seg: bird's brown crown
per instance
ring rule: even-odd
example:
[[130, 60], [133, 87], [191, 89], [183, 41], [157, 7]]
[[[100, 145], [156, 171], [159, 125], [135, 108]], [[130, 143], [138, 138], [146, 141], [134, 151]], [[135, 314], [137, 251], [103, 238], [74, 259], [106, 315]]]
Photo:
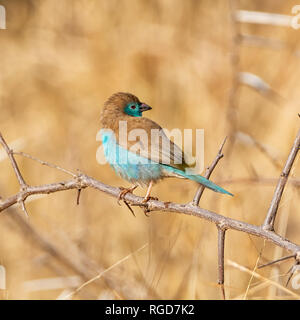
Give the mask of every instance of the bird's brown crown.
[[134, 95], [129, 93], [118, 92], [109, 97], [107, 101], [104, 104], [104, 109], [112, 109], [110, 110], [118, 109], [123, 111], [125, 107], [128, 103], [135, 102], [140, 103], [139, 99]]
[[111, 122], [125, 116], [124, 108], [125, 108], [127, 104], [134, 102], [140, 103], [139, 99], [134, 95], [130, 93], [119, 92], [110, 96], [104, 104], [104, 107], [102, 111], [100, 120], [103, 127], [111, 127]]

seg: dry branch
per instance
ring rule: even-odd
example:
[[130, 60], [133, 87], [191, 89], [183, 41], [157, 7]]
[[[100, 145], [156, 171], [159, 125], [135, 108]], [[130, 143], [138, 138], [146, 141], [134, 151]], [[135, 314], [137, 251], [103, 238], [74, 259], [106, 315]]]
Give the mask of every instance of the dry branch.
[[[225, 231], [231, 229], [250, 234], [273, 243], [278, 246], [292, 252], [296, 256], [300, 256], [300, 245], [293, 243], [277, 234], [273, 229], [266, 228], [226, 217], [218, 213], [201, 208], [190, 203], [186, 204], [181, 204], [170, 202], [165, 202], [152, 199], [145, 204], [143, 201], [145, 199], [128, 192], [124, 198], [129, 204], [139, 206], [143, 208], [146, 206], [147, 212], [158, 211], [180, 213], [193, 216], [207, 220], [216, 224], [218, 231], [219, 242], [218, 240], [219, 283], [222, 288], [224, 284], [224, 251]], [[21, 174], [12, 152], [3, 138], [0, 134], [0, 142], [6, 150], [13, 168], [19, 180], [20, 185], [22, 186], [19, 192], [0, 202], [0, 212], [5, 210], [20, 202], [25, 203], [26, 199], [34, 195], [41, 194], [47, 194], [74, 189], [79, 190], [89, 187], [96, 189], [116, 198], [119, 196], [121, 189], [103, 183], [83, 173], [79, 173], [75, 176], [71, 173], [72, 179], [55, 183], [36, 186], [29, 186], [20, 179]], [[278, 207], [283, 189], [300, 145], [300, 131], [299, 131], [290, 154], [275, 192], [272, 203], [272, 209], [274, 204]], [[222, 150], [225, 140], [218, 153], [216, 158], [210, 168], [210, 174], [222, 156]], [[38, 160], [42, 164], [59, 169], [59, 167], [40, 160]], [[275, 221], [276, 209], [271, 217], [271, 221]], [[222, 290], [223, 297], [225, 297], [224, 288]], [[33, 160], [37, 159], [30, 156]], [[78, 270], [80, 274], [83, 271]], [[69, 172], [64, 169], [65, 172]]]
[[[0, 134], [0, 145], [1, 143], [3, 147], [7, 154], [9, 158], [14, 171], [17, 178], [20, 186], [20, 190], [22, 191], [26, 189], [27, 185], [19, 169], [15, 159], [14, 156], [13, 150], [10, 149], [3, 137], [1, 133]], [[28, 216], [24, 200], [21, 196], [19, 199], [18, 197], [18, 202], [23, 212]]]
[[1, 133], [0, 134], [0, 142], [5, 150], [9, 158], [15, 173], [19, 183], [21, 187], [21, 189], [24, 188], [26, 188], [26, 184], [24, 179], [20, 171], [16, 162], [13, 154], [13, 150], [10, 149], [3, 137]]
[[225, 300], [226, 295], [225, 297], [224, 280], [224, 262], [225, 242], [225, 235], [226, 229], [225, 229], [220, 226], [218, 226], [218, 284], [220, 285], [223, 299]]
[[[226, 136], [222, 144], [221, 145], [219, 150], [214, 160], [210, 166], [208, 167], [204, 176], [205, 178], [209, 179], [213, 171], [221, 158], [224, 156], [222, 152], [224, 146], [227, 138]], [[199, 204], [200, 199], [204, 191], [205, 187], [202, 185], [200, 185], [194, 197], [193, 201], [193, 205], [198, 206]]]
[[288, 179], [288, 177], [300, 147], [300, 130], [299, 130], [287, 160], [283, 170], [280, 177], [275, 191], [273, 197], [272, 201], [265, 220], [263, 225], [264, 229], [272, 230], [274, 227], [275, 220], [279, 205], [282, 195], [283, 192]]
[[[147, 204], [149, 211], [156, 211], [180, 213], [197, 217], [207, 220], [216, 224], [221, 224], [227, 229], [231, 229], [247, 233], [267, 240], [277, 245], [294, 253], [300, 252], [300, 246], [291, 242], [272, 231], [262, 229], [261, 226], [258, 226], [234, 219], [226, 217], [220, 214], [189, 204], [181, 204], [170, 202], [166, 202], [155, 200], [149, 200]], [[82, 188], [91, 187], [114, 197], [117, 198], [121, 190], [120, 188], [114, 187], [103, 183], [95, 179], [84, 174], [80, 174], [78, 179], [37, 186], [28, 186], [25, 190], [18, 193], [1, 202], [0, 205], [0, 213], [18, 202], [18, 198], [21, 197], [25, 200], [32, 195], [54, 193], [60, 191]], [[126, 194], [124, 198], [128, 203], [137, 205], [138, 206], [144, 206], [143, 202], [144, 198], [131, 194]]]
[[[231, 229], [247, 233], [267, 240], [277, 245], [294, 253], [300, 252], [300, 246], [291, 242], [272, 231], [262, 229], [261, 226], [258, 226], [234, 219], [229, 218], [214, 212], [188, 204], [181, 204], [170, 202], [166, 202], [155, 200], [149, 200], [147, 204], [149, 211], [158, 211], [180, 213], [197, 217], [207, 220], [216, 224], [222, 224], [227, 229]], [[95, 179], [84, 174], [80, 174], [79, 179], [65, 181], [37, 186], [29, 186], [24, 190], [8, 198], [0, 203], [0, 212], [1, 212], [17, 203], [20, 197], [24, 199], [24, 202], [29, 196], [40, 194], [48, 194], [68, 190], [89, 187], [96, 189], [114, 197], [117, 199], [121, 189], [103, 183]], [[144, 206], [143, 202], [144, 198], [131, 194], [126, 194], [124, 198], [131, 204], [135, 204], [138, 206]]]

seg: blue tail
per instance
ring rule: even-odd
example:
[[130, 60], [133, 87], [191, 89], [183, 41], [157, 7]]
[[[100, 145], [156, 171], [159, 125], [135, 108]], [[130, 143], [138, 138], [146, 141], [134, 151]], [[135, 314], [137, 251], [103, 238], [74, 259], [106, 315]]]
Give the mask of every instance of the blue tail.
[[183, 171], [180, 170], [173, 167], [168, 166], [164, 166], [167, 171], [172, 172], [174, 173], [190, 180], [196, 181], [197, 183], [201, 184], [210, 189], [216, 192], [222, 193], [223, 194], [227, 194], [233, 196], [235, 196], [233, 194], [227, 191], [221, 187], [215, 184], [211, 181], [207, 179], [200, 175], [188, 175]]

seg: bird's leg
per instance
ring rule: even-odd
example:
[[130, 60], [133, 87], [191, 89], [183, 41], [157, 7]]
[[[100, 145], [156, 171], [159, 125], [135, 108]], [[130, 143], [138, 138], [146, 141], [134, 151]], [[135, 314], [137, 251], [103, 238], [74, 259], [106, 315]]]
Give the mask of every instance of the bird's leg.
[[158, 200], [156, 199], [158, 198], [154, 198], [150, 196], [151, 191], [153, 186], [153, 180], [151, 180], [148, 187], [146, 194], [142, 202], [145, 203], [149, 200], [152, 199]]
[[132, 206], [138, 206], [142, 207], [144, 212], [147, 217], [149, 217], [149, 215], [147, 213], [151, 211], [148, 208], [147, 202], [151, 199], [156, 200], [158, 200], [158, 198], [152, 197], [150, 195], [152, 188], [153, 184], [153, 180], [151, 180], [148, 186], [146, 194], [143, 200], [142, 199], [142, 203], [132, 204]]
[[139, 185], [135, 185], [129, 188], [126, 188], [120, 187], [121, 190], [118, 196], [118, 200], [117, 201], [120, 206], [120, 200], [126, 201], [124, 199], [124, 198], [127, 193], [132, 193], [138, 186]]

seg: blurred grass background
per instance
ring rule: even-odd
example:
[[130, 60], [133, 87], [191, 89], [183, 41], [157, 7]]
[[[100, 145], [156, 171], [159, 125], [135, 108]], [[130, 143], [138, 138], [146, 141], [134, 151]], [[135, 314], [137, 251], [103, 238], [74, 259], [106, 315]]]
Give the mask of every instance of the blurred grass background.
[[[74, 171], [78, 169], [106, 183], [116, 186], [128, 186], [126, 182], [115, 176], [109, 165], [101, 166], [96, 162], [96, 134], [99, 129], [99, 116], [104, 101], [113, 93], [119, 91], [131, 91], [154, 108], [146, 115], [166, 128], [205, 128], [205, 163], [209, 165], [232, 125], [228, 112], [233, 73], [231, 54], [234, 49], [234, 30], [230, 16], [229, 1], [163, 0], [101, 0], [97, 1], [35, 0], [1, 0], [0, 4], [6, 7], [7, 29], [0, 32], [0, 129], [5, 138], [19, 150]], [[84, 269], [90, 268], [92, 274], [109, 267], [131, 253], [130, 257], [107, 273], [111, 281], [101, 279], [86, 286], [72, 298], [127, 299], [157, 298], [168, 299], [217, 299], [221, 297], [217, 282], [217, 231], [214, 225], [193, 217], [164, 213], [153, 213], [148, 219], [137, 207], [135, 219], [125, 206], [118, 207], [115, 199], [90, 189], [82, 191], [80, 206], [76, 206], [76, 191], [57, 193], [28, 202], [29, 220], [31, 226]], [[294, 53], [299, 49], [299, 31], [290, 28], [244, 24], [240, 26], [243, 33], [273, 38], [286, 43], [286, 48], [278, 50], [248, 46], [238, 46], [239, 70], [253, 73], [264, 79], [284, 100], [279, 104], [248, 87], [242, 86], [235, 92], [237, 129], [265, 145], [282, 166], [285, 162], [298, 128], [300, 60]], [[262, 223], [271, 200], [276, 183], [250, 182], [235, 182], [239, 179], [279, 178], [280, 170], [269, 157], [252, 144], [237, 139], [232, 146], [232, 152], [222, 160], [211, 178], [236, 195], [233, 199], [206, 190], [200, 203], [201, 207], [254, 224]], [[7, 290], [0, 290], [2, 299], [56, 299], [64, 289], [58, 288], [34, 291], [27, 281], [77, 275], [72, 268], [39, 244], [25, 228], [16, 223], [16, 217], [23, 214], [18, 207], [0, 214], [0, 264], [5, 267], [7, 274]], [[233, 231], [227, 232], [225, 258], [254, 270], [260, 254], [262, 263], [287, 253], [259, 239]], [[292, 298], [288, 293], [255, 279], [237, 269], [225, 266], [225, 285], [228, 298], [243, 298], [248, 286], [247, 299]], [[283, 195], [276, 228], [292, 241], [300, 243], [299, 189], [289, 184]], [[163, 200], [187, 203], [194, 195], [197, 186], [191, 181], [166, 180], [155, 186], [153, 194]], [[27, 182], [34, 185], [58, 181], [70, 178], [59, 172], [18, 156], [18, 162]], [[291, 14], [291, 9], [298, 1], [269, 0], [259, 1], [236, 1], [239, 9]], [[0, 194], [3, 199], [18, 191], [17, 181], [7, 159], [0, 160]], [[285, 274], [291, 265], [291, 260], [276, 267], [264, 269], [258, 272], [283, 285], [287, 278]], [[299, 176], [299, 163], [294, 163], [293, 177]], [[149, 244], [136, 253], [145, 244]]]

